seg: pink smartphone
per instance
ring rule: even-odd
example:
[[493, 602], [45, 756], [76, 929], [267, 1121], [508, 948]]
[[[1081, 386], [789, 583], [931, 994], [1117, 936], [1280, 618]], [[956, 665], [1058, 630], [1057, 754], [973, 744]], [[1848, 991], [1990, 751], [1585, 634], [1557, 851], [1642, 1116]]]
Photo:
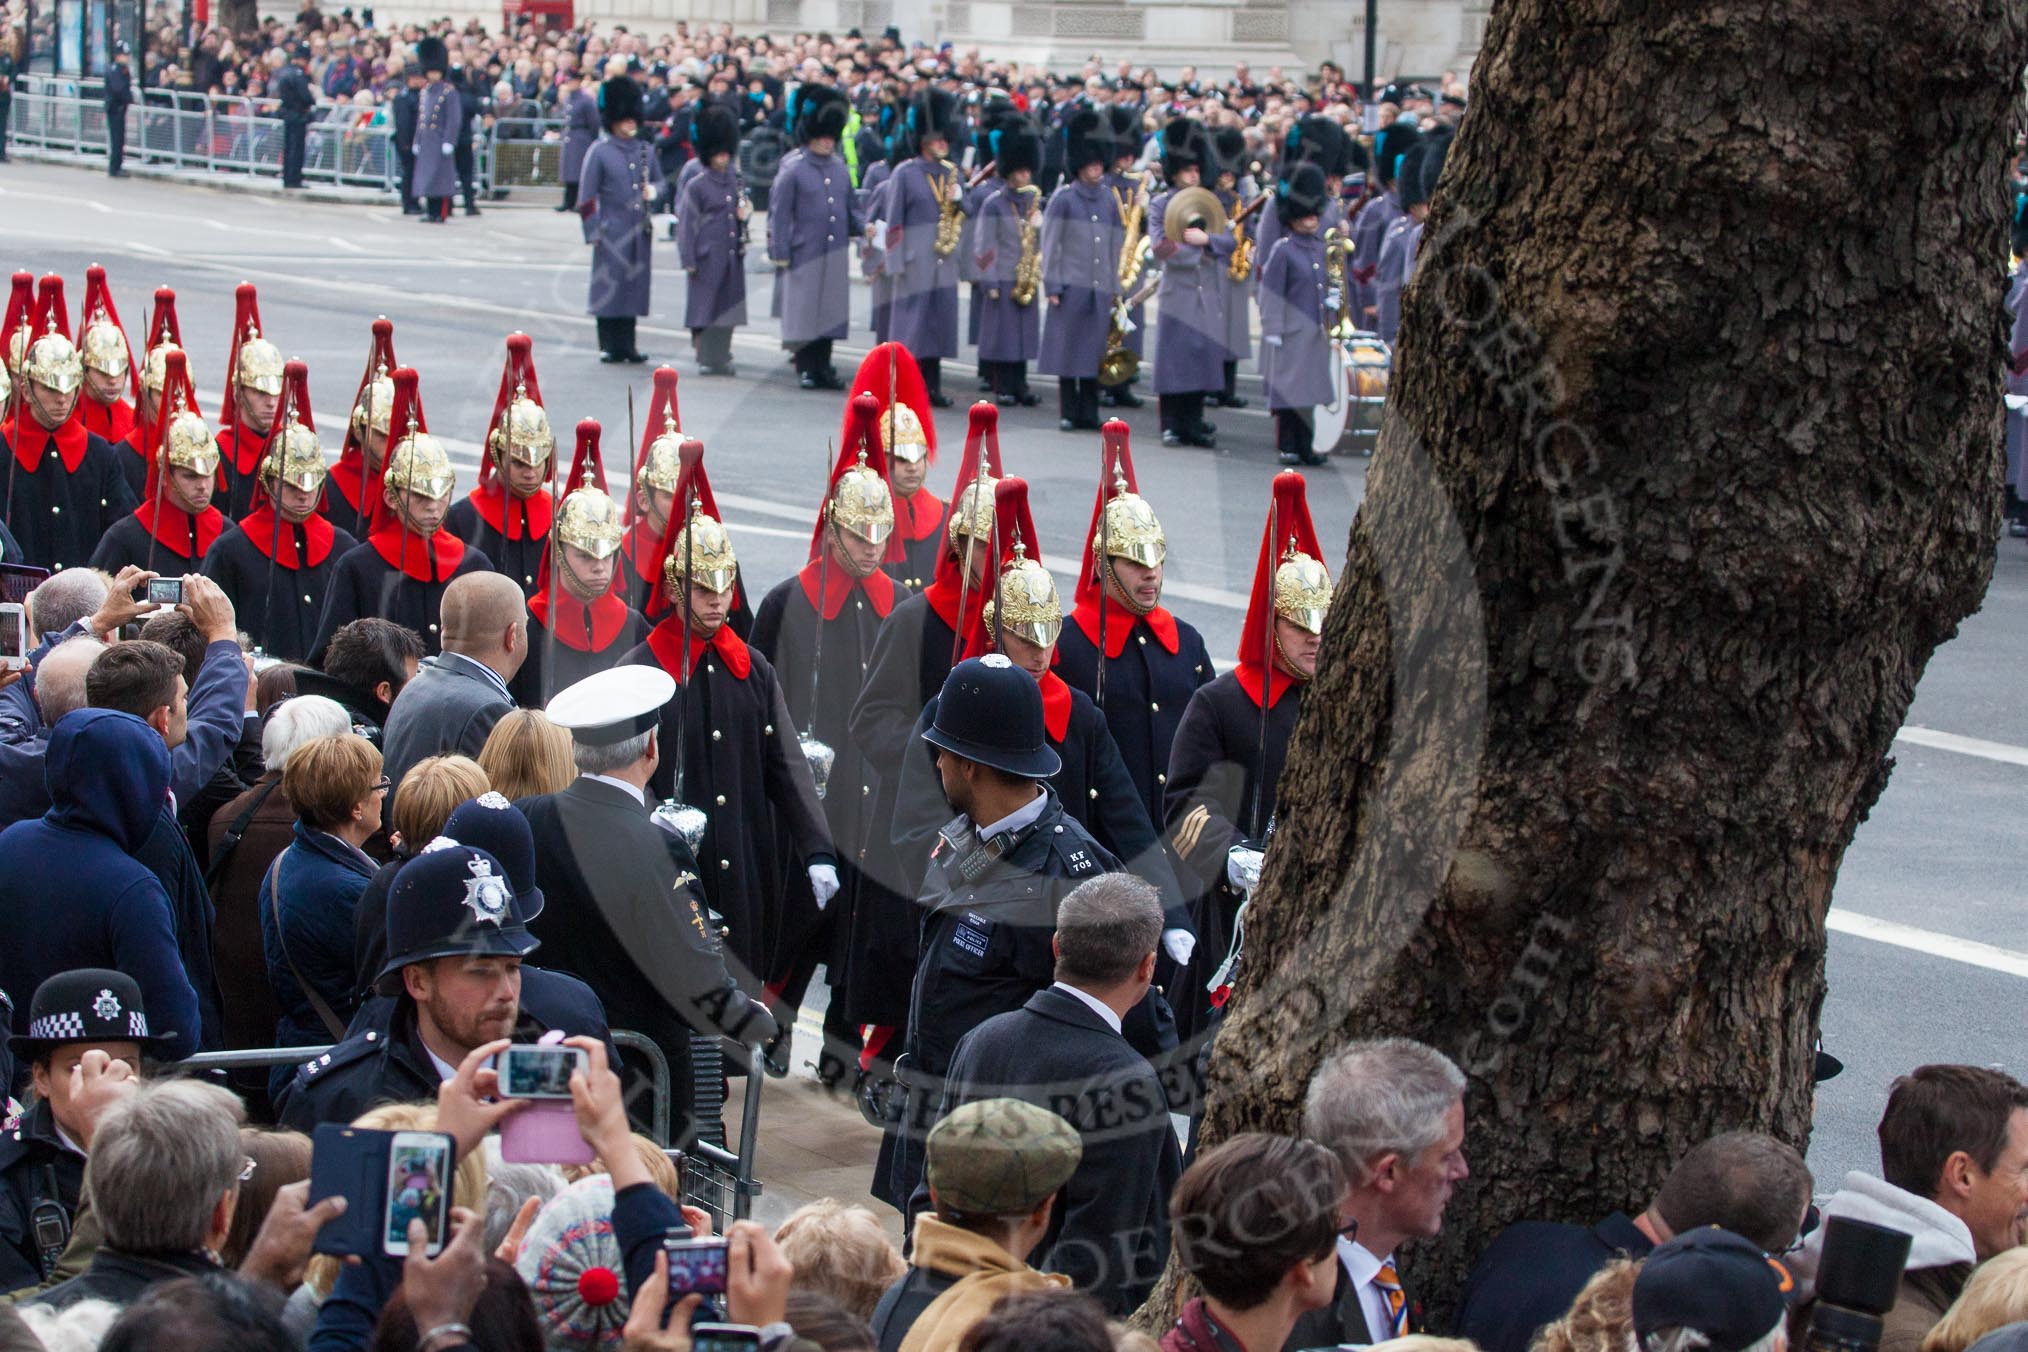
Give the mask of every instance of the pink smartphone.
[[503, 1120], [500, 1135], [503, 1160], [520, 1163], [585, 1164], [597, 1157], [579, 1131], [569, 1093], [570, 1074], [584, 1069], [585, 1055], [580, 1049], [552, 1044], [522, 1045], [505, 1048], [496, 1059], [501, 1097], [528, 1099], [531, 1105]]

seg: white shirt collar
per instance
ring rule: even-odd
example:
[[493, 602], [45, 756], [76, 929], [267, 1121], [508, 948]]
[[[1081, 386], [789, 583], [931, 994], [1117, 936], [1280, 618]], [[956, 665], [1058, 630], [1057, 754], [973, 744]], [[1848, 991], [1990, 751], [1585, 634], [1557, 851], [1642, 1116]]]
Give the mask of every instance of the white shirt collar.
[[1021, 829], [1034, 823], [1043, 813], [1049, 800], [1049, 794], [1038, 785], [1038, 792], [1030, 802], [992, 824], [979, 827], [978, 836], [984, 840], [1009, 831]]
[[69, 1136], [60, 1124], [56, 1123], [52, 1115], [51, 1124], [62, 1147], [82, 1158], [87, 1156], [86, 1150]]
[[581, 773], [580, 778], [600, 782], [617, 788], [627, 793], [642, 805], [646, 806], [645, 794], [641, 788], [630, 782], [607, 775], [601, 774]]
[[426, 1054], [434, 1065], [440, 1081], [448, 1081], [454, 1077], [457, 1071], [457, 1067], [437, 1056], [435, 1052], [428, 1047], [427, 1043], [422, 1043]]
[[1357, 1287], [1369, 1285], [1388, 1259], [1373, 1255], [1356, 1240], [1347, 1238], [1341, 1235], [1337, 1241], [1339, 1257], [1348, 1275]]
[[1121, 1018], [1113, 1009], [1086, 991], [1064, 982], [1058, 981], [1053, 983], [1053, 988], [1065, 992], [1074, 997], [1091, 1009], [1097, 1015], [1117, 1034], [1122, 1033], [1123, 1029]]

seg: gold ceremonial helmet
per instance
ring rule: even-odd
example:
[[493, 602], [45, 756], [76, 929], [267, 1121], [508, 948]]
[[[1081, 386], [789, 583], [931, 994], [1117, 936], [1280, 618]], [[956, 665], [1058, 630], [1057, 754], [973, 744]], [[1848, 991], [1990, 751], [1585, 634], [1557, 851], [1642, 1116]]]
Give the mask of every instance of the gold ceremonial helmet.
[[892, 457], [911, 462], [922, 460], [928, 453], [927, 437], [918, 417], [912, 408], [898, 400], [892, 400], [880, 418], [880, 431], [883, 448]]
[[79, 389], [83, 380], [83, 364], [70, 339], [57, 332], [52, 322], [49, 330], [29, 347], [20, 372], [26, 380], [43, 386], [59, 394], [69, 394]]
[[862, 447], [856, 465], [839, 476], [826, 509], [830, 522], [872, 544], [884, 543], [894, 528], [894, 514], [889, 488], [882, 476], [868, 467], [866, 453]]
[[274, 493], [284, 484], [308, 493], [320, 488], [328, 472], [324, 450], [315, 433], [292, 415], [278, 435], [272, 438], [259, 466], [260, 480]]
[[672, 593], [684, 595], [684, 579], [687, 565], [691, 580], [715, 592], [725, 592], [733, 586], [736, 575], [736, 558], [728, 533], [717, 519], [705, 514], [693, 502], [690, 518], [674, 538], [663, 568], [665, 587]]
[[11, 401], [13, 394], [13, 382], [6, 369], [4, 363], [0, 363], [0, 405], [4, 405]]
[[556, 516], [554, 530], [558, 541], [586, 552], [596, 559], [606, 559], [618, 550], [626, 531], [620, 507], [603, 491], [588, 485], [574, 490], [564, 498]]
[[680, 449], [683, 437], [674, 417], [665, 414], [664, 431], [651, 442], [641, 467], [639, 480], [656, 491], [674, 492], [680, 476]]
[[392, 501], [392, 494], [398, 490], [414, 492], [434, 500], [449, 498], [455, 485], [455, 474], [445, 449], [435, 436], [416, 430], [412, 420], [410, 430], [389, 452], [383, 476], [383, 493]]
[[377, 367], [374, 377], [360, 393], [351, 414], [350, 422], [351, 430], [363, 440], [369, 433], [367, 422], [370, 413], [372, 421], [370, 431], [384, 436], [388, 435], [392, 404], [394, 397], [394, 383], [384, 367]]
[[1110, 558], [1124, 558], [1149, 568], [1160, 566], [1166, 558], [1166, 539], [1161, 525], [1151, 506], [1144, 498], [1128, 489], [1123, 474], [1115, 473], [1115, 494], [1106, 504], [1100, 531], [1093, 538], [1093, 554], [1103, 553]]
[[504, 457], [510, 454], [516, 462], [532, 466], [545, 464], [554, 450], [554, 438], [544, 407], [526, 397], [523, 387], [517, 386], [515, 393], [489, 437], [488, 450], [498, 463], [504, 464]]
[[216, 473], [221, 457], [214, 435], [202, 416], [194, 410], [180, 407], [168, 425], [167, 443], [159, 453], [165, 466], [184, 469], [208, 476]]
[[1332, 597], [1332, 584], [1328, 571], [1322, 562], [1300, 551], [1291, 539], [1284, 557], [1275, 570], [1273, 585], [1273, 604], [1276, 615], [1313, 634], [1321, 634]]
[[95, 314], [82, 334], [81, 357], [84, 366], [116, 380], [126, 378], [131, 363], [125, 335], [102, 310]]
[[281, 395], [285, 363], [278, 349], [260, 335], [256, 327], [250, 323], [240, 345], [235, 371], [235, 382], [238, 387], [277, 396]]
[[993, 532], [995, 511], [994, 496], [997, 480], [989, 475], [968, 484], [957, 496], [952, 505], [947, 530], [948, 544], [954, 550], [958, 550], [961, 534], [983, 543], [990, 542]]
[[178, 344], [166, 339], [149, 352], [143, 368], [141, 384], [145, 391], [158, 397], [161, 395], [166, 377], [166, 357], [169, 353], [182, 350]]
[[[1000, 574], [999, 596], [1004, 608], [1003, 624], [1006, 631], [1046, 649], [1055, 644], [1062, 629], [1063, 615], [1059, 595], [1053, 578], [1043, 565], [1026, 557], [1024, 545], [1018, 541], [1014, 545], [1014, 558]], [[983, 618], [989, 632], [997, 632], [995, 602], [990, 597], [985, 603]]]
[[31, 337], [31, 323], [23, 322], [17, 326], [11, 338], [5, 364], [10, 372], [18, 375], [25, 360]]

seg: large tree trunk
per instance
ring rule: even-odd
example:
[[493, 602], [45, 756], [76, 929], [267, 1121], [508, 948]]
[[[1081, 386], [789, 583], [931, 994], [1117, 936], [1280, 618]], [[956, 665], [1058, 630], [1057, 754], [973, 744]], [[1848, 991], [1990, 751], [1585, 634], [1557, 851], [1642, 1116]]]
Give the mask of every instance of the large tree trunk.
[[1296, 1125], [1307, 1077], [1346, 1040], [1401, 1033], [1443, 1048], [1469, 1072], [1468, 1182], [1451, 1203], [1444, 1234], [1412, 1255], [1432, 1320], [1443, 1320], [1469, 1261], [1499, 1227], [1521, 1216], [1578, 1219], [1644, 1204], [1672, 1160], [1714, 1131], [1747, 1126], [1806, 1141], [1829, 900], [1842, 853], [1887, 779], [1890, 745], [1929, 655], [1981, 601], [1998, 533], [2005, 167], [2028, 48], [2028, 12], [2002, 0], [1941, 0], [1915, 13], [1896, 0], [1768, 0], [1747, 7], [1607, 0], [1504, 0], [1495, 12], [1406, 301], [1390, 411], [1281, 790], [1281, 825], [1249, 926], [1246, 970], [1214, 1055], [1204, 1139]]

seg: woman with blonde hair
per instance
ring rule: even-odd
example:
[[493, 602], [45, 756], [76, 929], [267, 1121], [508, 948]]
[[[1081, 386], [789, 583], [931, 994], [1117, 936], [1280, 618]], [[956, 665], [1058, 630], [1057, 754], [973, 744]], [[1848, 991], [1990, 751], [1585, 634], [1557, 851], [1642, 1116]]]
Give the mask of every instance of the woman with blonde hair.
[[886, 1288], [905, 1273], [908, 1267], [870, 1209], [826, 1198], [801, 1206], [778, 1226], [773, 1238], [794, 1268], [797, 1289], [826, 1293], [855, 1316], [869, 1319]]
[[477, 762], [460, 754], [426, 757], [411, 766], [395, 789], [388, 813], [394, 858], [378, 870], [359, 898], [354, 919], [353, 949], [355, 978], [361, 991], [369, 987], [378, 976], [386, 960], [386, 908], [399, 868], [439, 835], [455, 808], [490, 791], [487, 775]]
[[1993, 1256], [1975, 1270], [1955, 1302], [1922, 1340], [1920, 1352], [1964, 1352], [1982, 1337], [2006, 1325], [2028, 1320], [2028, 1247], [2014, 1247]]
[[491, 732], [478, 758], [494, 790], [509, 800], [560, 792], [577, 778], [569, 732], [551, 722], [541, 710], [519, 709], [504, 715]]
[[1589, 1279], [1563, 1317], [1539, 1329], [1531, 1346], [1531, 1352], [1636, 1352], [1631, 1303], [1634, 1283], [1641, 1265], [1639, 1260], [1613, 1260]]

